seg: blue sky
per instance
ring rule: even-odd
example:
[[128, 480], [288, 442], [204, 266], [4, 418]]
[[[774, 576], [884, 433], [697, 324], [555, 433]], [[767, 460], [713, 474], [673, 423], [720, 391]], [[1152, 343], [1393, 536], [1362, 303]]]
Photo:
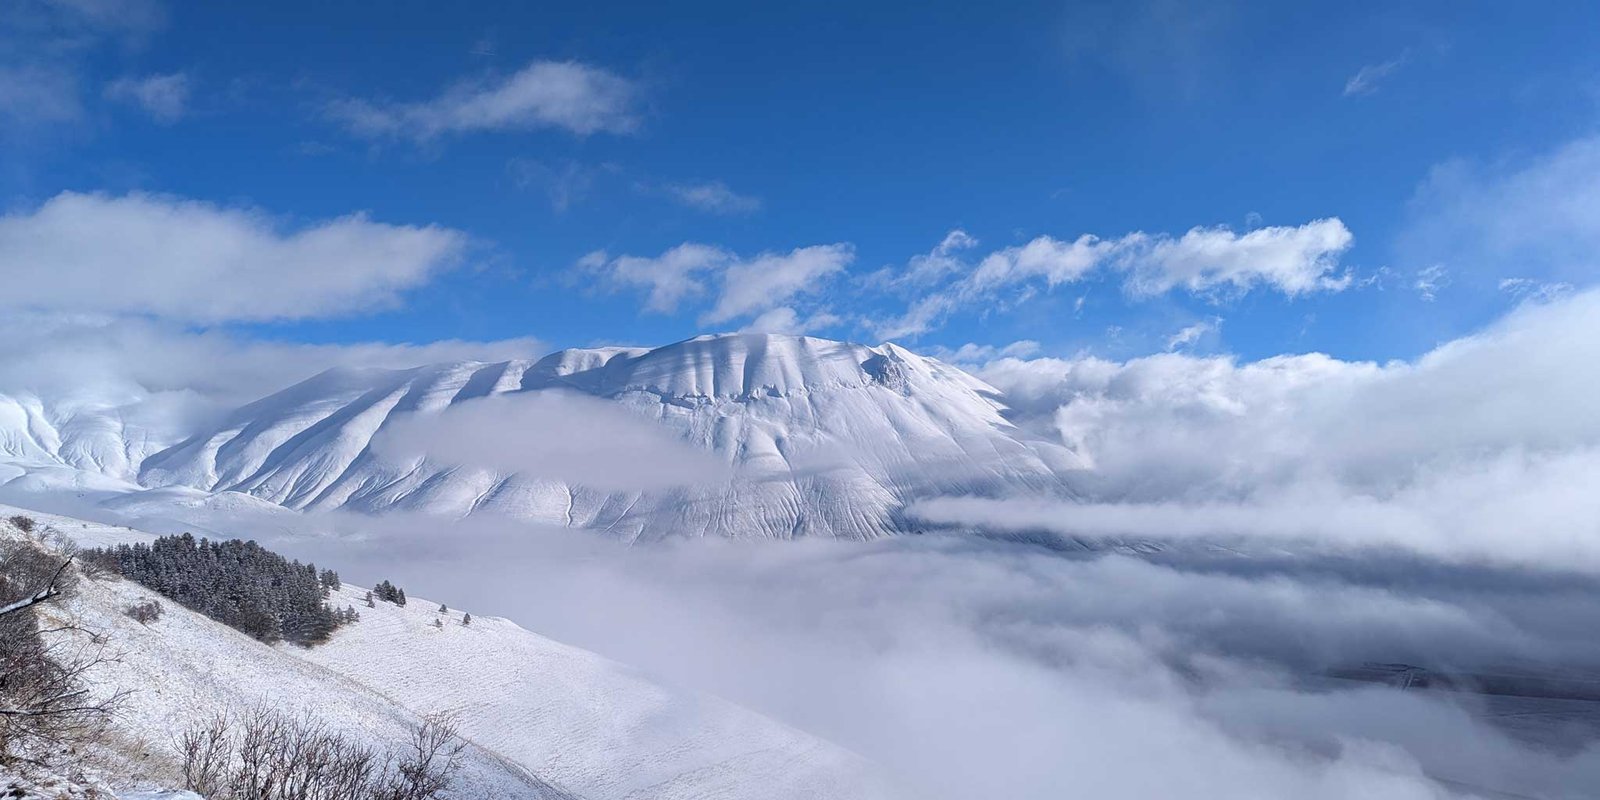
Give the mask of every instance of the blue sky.
[[[358, 272], [341, 251], [271, 250], [277, 260], [303, 258], [258, 290], [349, 270], [349, 296], [303, 292], [256, 312], [188, 314], [155, 305], [99, 300], [89, 310], [171, 318], [183, 324], [287, 341], [336, 342], [535, 337], [556, 347], [606, 342], [656, 343], [754, 324], [861, 341], [892, 337], [923, 351], [1034, 340], [1037, 354], [1091, 353], [1120, 358], [1168, 349], [1259, 356], [1317, 350], [1348, 359], [1408, 358], [1480, 326], [1530, 295], [1592, 284], [1587, 262], [1552, 244], [1595, 210], [1548, 186], [1585, 177], [1600, 98], [1600, 9], [1592, 4], [1215, 4], [1201, 10], [1170, 2], [1075, 4], [807, 4], [804, 8], [707, 3], [534, 8], [520, 4], [235, 4], [27, 0], [6, 26], [0, 73], [4, 206], [15, 241], [42, 242], [41, 208], [68, 191], [102, 198], [86, 215], [190, 207], [211, 215], [242, 214], [269, 245], [360, 211], [379, 250], [399, 226], [449, 231], [399, 277]], [[132, 235], [106, 247], [135, 254], [95, 283], [171, 281], [168, 250]], [[1005, 252], [1045, 237], [1063, 246], [1088, 233], [1105, 248], [1088, 267], [1056, 261], [1032, 269]], [[955, 230], [967, 235], [939, 268], [914, 281], [915, 264]], [[56, 313], [80, 311], [65, 292], [38, 291], [12, 303]], [[699, 245], [684, 272], [672, 274], [659, 257], [684, 243]], [[1534, 221], [1576, 217], [1542, 232], [1497, 213], [1513, 205]], [[179, 270], [229, 284], [234, 262]], [[919, 326], [895, 324], [920, 302], [943, 305]], [[0, 259], [61, 250], [7, 245], [0, 230]], [[1006, 275], [978, 281], [981, 263], [999, 253]]]

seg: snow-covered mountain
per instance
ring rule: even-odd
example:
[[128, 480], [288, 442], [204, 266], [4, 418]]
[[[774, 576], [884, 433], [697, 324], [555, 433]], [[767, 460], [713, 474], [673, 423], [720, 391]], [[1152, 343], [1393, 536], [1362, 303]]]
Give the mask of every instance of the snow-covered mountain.
[[[536, 361], [446, 363], [401, 370], [334, 369], [237, 409], [224, 420], [176, 440], [170, 431], [153, 432], [127, 425], [114, 409], [76, 409], [69, 416], [27, 400], [0, 402], [0, 450], [13, 464], [12, 480], [50, 484], [85, 473], [126, 482], [127, 490], [185, 488], [212, 495], [239, 493], [293, 509], [411, 510], [460, 516], [480, 512], [600, 530], [627, 540], [689, 535], [782, 538], [815, 535], [862, 539], [903, 530], [898, 511], [910, 500], [934, 494], [997, 494], [1015, 491], [1069, 491], [1061, 475], [1076, 463], [1060, 446], [1030, 439], [1005, 419], [999, 392], [958, 369], [890, 344], [872, 347], [813, 338], [764, 334], [703, 336], [655, 349], [603, 348], [563, 350]], [[524, 398], [554, 390], [609, 400], [727, 463], [728, 479], [670, 489], [606, 490], [546, 477], [467, 466], [429, 457], [398, 459], [373, 448], [374, 440], [402, 419], [436, 415], [483, 397]]]

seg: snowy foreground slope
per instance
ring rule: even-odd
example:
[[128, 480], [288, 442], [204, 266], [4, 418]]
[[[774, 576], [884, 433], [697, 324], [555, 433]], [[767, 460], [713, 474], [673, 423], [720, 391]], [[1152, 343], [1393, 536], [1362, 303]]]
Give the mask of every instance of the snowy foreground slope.
[[[146, 627], [125, 615], [121, 609], [155, 594], [126, 580], [86, 580], [67, 611], [106, 636], [122, 657], [96, 675], [101, 689], [136, 688], [119, 725], [127, 765], [162, 782], [174, 733], [225, 708], [245, 708], [263, 701], [283, 710], [305, 710], [374, 744], [400, 744], [422, 715], [451, 711], [472, 746], [457, 798], [631, 798], [824, 799], [889, 798], [869, 764], [847, 751], [722, 700], [660, 686], [622, 665], [531, 633], [504, 619], [475, 615], [470, 626], [462, 626], [460, 609], [440, 615], [438, 602], [413, 597], [405, 608], [383, 603], [366, 608], [363, 589], [346, 585], [332, 601], [357, 607], [363, 617], [319, 647], [269, 646], [168, 601], [165, 615]], [[0, 506], [0, 519], [23, 512], [89, 545], [149, 538], [128, 529]]]
[[414, 598], [403, 608], [380, 602], [374, 610], [360, 605], [361, 590], [346, 585], [340, 600], [357, 605], [363, 615], [360, 623], [338, 632], [332, 642], [312, 649], [282, 648], [288, 653], [379, 691], [406, 707], [422, 713], [457, 712], [465, 736], [583, 797], [671, 800], [698, 798], [885, 798], [865, 761], [839, 748], [715, 698], [684, 694], [654, 684], [627, 668], [590, 653], [536, 636], [507, 620], [474, 615], [470, 626], [463, 626], [459, 609], [441, 615], [437, 603]]
[[[261, 703], [296, 714], [304, 710], [371, 745], [392, 749], [404, 743], [421, 716], [370, 688], [340, 677], [167, 601], [162, 618], [146, 626], [120, 612], [126, 606], [157, 595], [129, 581], [83, 581], [78, 595], [67, 607], [89, 628], [108, 637], [120, 660], [95, 674], [98, 685], [134, 688], [117, 722], [126, 739], [122, 746], [139, 761], [161, 762], [171, 758], [174, 735], [220, 710], [248, 708]], [[460, 779], [460, 797], [564, 798], [568, 796], [484, 747], [472, 746]]]
[[[929, 495], [1068, 491], [1061, 475], [1076, 464], [1070, 453], [1056, 445], [1030, 440], [1004, 418], [997, 391], [957, 369], [890, 344], [873, 347], [791, 335], [732, 334], [701, 337], [654, 349], [608, 348], [565, 350], [536, 361], [440, 363], [405, 370], [341, 369], [327, 372], [238, 409], [221, 422], [199, 430], [152, 429], [129, 424], [127, 411], [103, 407], [56, 408], [25, 398], [0, 400], [0, 479], [10, 490], [67, 488], [109, 499], [162, 487], [215, 497], [243, 495], [293, 509], [411, 510], [460, 516], [482, 511], [548, 523], [596, 529], [626, 540], [692, 535], [780, 538], [814, 535], [863, 539], [905, 529], [898, 511], [910, 500]], [[372, 448], [373, 440], [401, 419], [430, 417], [482, 397], [501, 397], [513, 402], [553, 391], [605, 399], [726, 463], [732, 477], [682, 489], [602, 490], [546, 477], [464, 466], [427, 457], [400, 458]]]

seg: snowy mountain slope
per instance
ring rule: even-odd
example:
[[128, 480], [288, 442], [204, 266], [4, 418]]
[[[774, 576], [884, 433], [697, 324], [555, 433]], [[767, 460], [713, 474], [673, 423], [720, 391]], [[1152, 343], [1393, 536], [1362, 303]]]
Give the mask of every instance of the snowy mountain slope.
[[183, 434], [174, 427], [151, 427], [146, 421], [130, 419], [129, 404], [138, 404], [134, 398], [111, 398], [89, 403], [81, 398], [47, 402], [33, 393], [0, 394], [0, 459], [15, 463], [65, 468], [126, 481], [134, 480], [140, 465], [146, 457], [177, 442]]
[[355, 604], [363, 614], [360, 623], [340, 630], [329, 643], [312, 649], [284, 648], [286, 652], [371, 688], [418, 712], [454, 711], [466, 736], [578, 794], [596, 800], [685, 800], [705, 798], [795, 800], [889, 797], [866, 762], [842, 749], [721, 700], [670, 690], [592, 653], [544, 639], [507, 620], [474, 615], [470, 626], [461, 625], [461, 610], [438, 613], [438, 604], [413, 597], [405, 608], [380, 602], [370, 609], [361, 604], [362, 590], [346, 585], [339, 602]]
[[[1060, 474], [1076, 464], [1062, 447], [1028, 440], [1000, 414], [1004, 407], [993, 389], [954, 368], [891, 345], [869, 347], [806, 337], [737, 334], [701, 337], [655, 349], [607, 348], [560, 351], [535, 362], [437, 364], [405, 370], [343, 369], [328, 372], [237, 410], [225, 422], [142, 460], [136, 478], [145, 487], [185, 486], [209, 492], [240, 492], [294, 509], [416, 510], [455, 515], [486, 511], [550, 523], [598, 529], [627, 540], [675, 534], [787, 538], [806, 535], [869, 538], [902, 529], [896, 513], [909, 500], [925, 494], [992, 494], [1018, 490], [1066, 492]], [[482, 396], [518, 397], [549, 390], [575, 391], [612, 401], [728, 462], [736, 477], [716, 485], [650, 492], [603, 491], [544, 478], [421, 460], [388, 460], [371, 450], [372, 439], [396, 420], [413, 414], [430, 415]]]
[[[79, 580], [77, 592], [64, 606], [43, 605], [41, 619], [60, 623], [75, 617], [79, 625], [104, 637], [115, 660], [98, 666], [89, 676], [96, 691], [108, 693], [120, 688], [133, 689], [115, 720], [115, 736], [125, 775], [136, 773], [171, 784], [178, 778], [172, 771], [174, 737], [184, 729], [221, 711], [243, 709], [262, 703], [289, 713], [308, 712], [359, 740], [383, 750], [402, 747], [421, 715], [359, 684], [166, 600], [162, 617], [146, 626], [122, 613], [127, 606], [158, 595], [128, 580]], [[461, 798], [506, 797], [563, 800], [572, 797], [488, 749], [472, 743], [468, 749], [455, 796]], [[34, 515], [64, 532], [91, 541], [127, 541], [142, 534], [53, 516]], [[18, 535], [9, 525], [0, 522], [0, 535]], [[14, 509], [0, 508], [8, 517]]]
[[[263, 700], [283, 709], [308, 709], [341, 729], [369, 735], [372, 741], [402, 742], [408, 726], [425, 713], [451, 712], [475, 749], [459, 798], [724, 798], [728, 800], [864, 800], [890, 797], [870, 765], [847, 751], [722, 700], [660, 686], [619, 663], [539, 636], [504, 619], [475, 615], [471, 626], [462, 626], [460, 609], [441, 616], [438, 603], [415, 597], [404, 608], [380, 602], [370, 609], [362, 601], [366, 590], [346, 584], [332, 602], [357, 607], [362, 618], [316, 648], [269, 646], [166, 600], [163, 618], [144, 627], [122, 613], [122, 608], [154, 594], [130, 581], [87, 581], [69, 610], [109, 637], [123, 657], [100, 675], [102, 687], [137, 686], [123, 721], [131, 758], [145, 770], [167, 752], [171, 734], [223, 707], [242, 708]], [[151, 535], [121, 527], [0, 506], [0, 520], [20, 512], [92, 546], [147, 539]]]

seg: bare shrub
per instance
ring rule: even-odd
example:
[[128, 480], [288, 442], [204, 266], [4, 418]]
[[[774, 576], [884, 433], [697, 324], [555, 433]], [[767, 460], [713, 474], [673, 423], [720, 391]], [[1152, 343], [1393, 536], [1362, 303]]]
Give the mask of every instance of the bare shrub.
[[30, 534], [35, 530], [36, 522], [33, 518], [22, 515], [15, 515], [8, 518], [8, 522], [14, 527], [26, 534]]
[[413, 734], [408, 752], [401, 758], [388, 794], [383, 795], [383, 800], [434, 800], [443, 796], [456, 772], [460, 769], [465, 747], [454, 722], [449, 716], [429, 716]]
[[216, 800], [437, 800], [443, 796], [461, 765], [465, 745], [453, 724], [445, 718], [429, 718], [415, 731], [406, 749], [397, 755], [380, 753], [350, 738], [308, 714], [294, 717], [262, 705], [237, 714], [222, 714], [190, 727], [175, 740], [187, 789]]
[[37, 609], [75, 590], [77, 577], [70, 561], [31, 540], [0, 541], [0, 765], [22, 760], [47, 761], [51, 755], [95, 741], [104, 731], [110, 715], [128, 692], [97, 696], [87, 688], [86, 675], [107, 661], [104, 638], [69, 619], [42, 626]]
[[144, 625], [159, 620], [163, 612], [163, 607], [159, 602], [153, 599], [147, 599], [141, 602], [132, 604], [124, 608], [125, 615]]
[[228, 718], [226, 714], [218, 714], [205, 722], [194, 725], [181, 734], [176, 742], [182, 764], [184, 783], [192, 791], [207, 797], [218, 796], [226, 784], [232, 745], [228, 733]]

